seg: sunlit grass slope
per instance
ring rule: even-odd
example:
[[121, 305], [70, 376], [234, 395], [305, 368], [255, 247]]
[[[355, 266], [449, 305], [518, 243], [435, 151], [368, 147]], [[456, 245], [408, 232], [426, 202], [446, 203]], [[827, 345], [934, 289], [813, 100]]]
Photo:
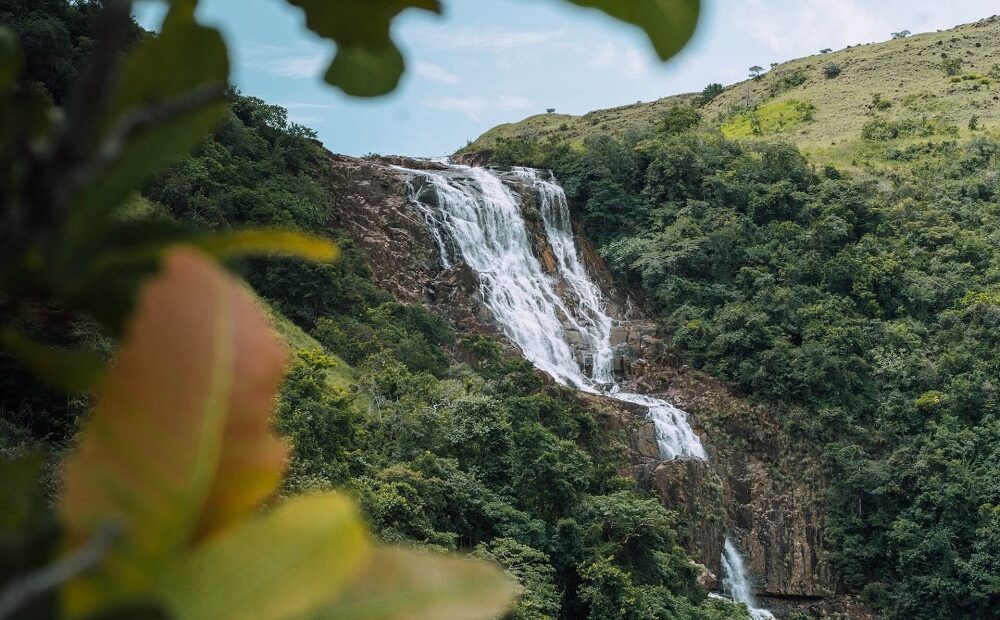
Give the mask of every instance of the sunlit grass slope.
[[[1000, 130], [1000, 18], [991, 18], [945, 31], [926, 33], [814, 55], [776, 65], [760, 77], [732, 85], [701, 109], [704, 124], [734, 138], [780, 140], [794, 143], [815, 162], [857, 166], [894, 161], [887, 151], [949, 140], [960, 140]], [[575, 116], [554, 114], [537, 116], [493, 128], [461, 151], [489, 149], [503, 138], [522, 137], [578, 144], [588, 136], [602, 134], [621, 135], [651, 126], [670, 106], [695, 102], [696, 95], [687, 94]], [[759, 59], [757, 64], [766, 65], [768, 59]]]

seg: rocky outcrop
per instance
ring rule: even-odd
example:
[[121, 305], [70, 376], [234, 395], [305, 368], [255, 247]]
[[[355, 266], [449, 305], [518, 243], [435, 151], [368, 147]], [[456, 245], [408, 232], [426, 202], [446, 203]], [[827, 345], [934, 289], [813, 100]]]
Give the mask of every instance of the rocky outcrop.
[[[421, 217], [409, 204], [404, 183], [386, 161], [362, 159], [331, 154], [328, 159], [332, 174], [336, 199], [335, 218], [330, 225], [347, 233], [360, 249], [370, 267], [374, 281], [402, 301], [413, 303], [426, 302], [425, 289], [427, 284], [435, 279], [440, 271], [440, 261], [435, 244]], [[418, 162], [397, 160], [393, 163], [404, 164]]]
[[724, 500], [724, 484], [708, 461], [689, 459], [679, 459], [660, 462], [644, 482], [657, 494], [663, 504], [680, 515], [679, 528], [680, 542], [696, 560], [716, 575], [720, 575], [720, 561], [728, 528], [728, 521]]

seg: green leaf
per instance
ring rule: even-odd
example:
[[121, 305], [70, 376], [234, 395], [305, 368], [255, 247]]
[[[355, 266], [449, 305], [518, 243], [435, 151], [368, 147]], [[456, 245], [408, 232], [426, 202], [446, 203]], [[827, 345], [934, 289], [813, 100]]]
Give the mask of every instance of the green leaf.
[[666, 60], [680, 51], [693, 35], [698, 22], [700, 11], [700, 0], [567, 0], [577, 5], [599, 9], [614, 18], [639, 27], [646, 33], [660, 58]]
[[5, 90], [14, 84], [20, 72], [21, 64], [21, 55], [16, 36], [11, 30], [5, 27], [0, 27], [0, 90]]
[[5, 327], [0, 329], [0, 344], [42, 380], [59, 389], [72, 393], [83, 393], [89, 391], [105, 368], [105, 361], [99, 354], [90, 351], [63, 349], [49, 346], [33, 341], [14, 328]]
[[399, 548], [384, 547], [376, 550], [366, 570], [349, 589], [344, 597], [331, 606], [308, 617], [312, 620], [407, 620], [413, 618], [428, 620], [471, 620], [500, 617], [513, 603], [517, 587], [497, 565], [489, 562]]
[[404, 64], [402, 56], [390, 36], [391, 21], [405, 9], [414, 8], [440, 13], [441, 7], [439, 0], [286, 0], [292, 4], [302, 8], [306, 15], [306, 26], [317, 34], [337, 43], [338, 51], [325, 76], [327, 82], [342, 89], [350, 95], [368, 97], [386, 94], [395, 88], [403, 71]]
[[363, 569], [370, 551], [367, 533], [351, 501], [339, 494], [320, 494], [290, 499], [269, 513], [251, 520], [211, 538], [188, 556], [172, 564], [157, 585], [157, 591], [179, 620], [220, 620], [250, 618], [265, 620], [298, 617], [337, 597]]
[[28, 526], [30, 519], [37, 517], [42, 503], [39, 482], [45, 462], [44, 455], [35, 453], [11, 460], [0, 459], [0, 505], [3, 509], [0, 513], [0, 539]]
[[[98, 246], [111, 222], [112, 214], [141, 183], [162, 168], [188, 152], [212, 131], [226, 111], [223, 93], [228, 82], [229, 62], [224, 39], [217, 30], [199, 25], [192, 20], [193, 2], [174, 2], [160, 34], [145, 40], [130, 56], [105, 124], [105, 142], [102, 155], [112, 152], [110, 166], [83, 188], [70, 213], [61, 264], [71, 274], [84, 263], [81, 259], [89, 249]], [[125, 127], [134, 127], [117, 146], [111, 138]]]
[[396, 46], [391, 42], [382, 48], [374, 49], [358, 46], [340, 48], [324, 77], [328, 83], [339, 87], [347, 94], [360, 97], [373, 97], [387, 94], [395, 89], [405, 69], [404, 59]]
[[288, 449], [271, 432], [269, 419], [287, 355], [262, 311], [241, 282], [221, 269], [211, 258], [184, 246], [167, 253], [162, 274], [150, 281], [141, 295], [137, 312], [114, 365], [97, 391], [95, 411], [80, 436], [78, 449], [66, 460], [60, 514], [71, 549], [84, 543], [95, 529], [111, 521], [121, 525], [126, 534], [97, 572], [71, 582], [66, 592], [67, 609], [74, 617], [95, 611], [109, 603], [128, 601], [146, 592], [158, 573], [199, 539], [243, 518], [278, 486]]

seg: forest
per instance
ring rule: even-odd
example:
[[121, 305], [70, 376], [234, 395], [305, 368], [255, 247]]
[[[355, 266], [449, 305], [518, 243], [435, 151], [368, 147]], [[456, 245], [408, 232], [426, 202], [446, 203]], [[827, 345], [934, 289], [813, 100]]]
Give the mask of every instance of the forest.
[[913, 161], [907, 173], [889, 178], [859, 179], [832, 166], [815, 167], [791, 145], [762, 141], [747, 146], [700, 127], [697, 108], [674, 108], [654, 131], [623, 137], [593, 136], [579, 150], [554, 142], [512, 138], [497, 145], [491, 164], [551, 167], [567, 188], [584, 229], [614, 268], [658, 309], [660, 321], [690, 363], [732, 383], [744, 394], [777, 410], [789, 435], [821, 446], [830, 487], [827, 535], [834, 544], [833, 558], [846, 584], [862, 589], [863, 597], [892, 618], [989, 617], [996, 612], [1000, 534], [1000, 452], [1000, 395], [997, 391], [1000, 306], [1000, 215], [997, 179], [1000, 144], [994, 137], [920, 145], [909, 150]]

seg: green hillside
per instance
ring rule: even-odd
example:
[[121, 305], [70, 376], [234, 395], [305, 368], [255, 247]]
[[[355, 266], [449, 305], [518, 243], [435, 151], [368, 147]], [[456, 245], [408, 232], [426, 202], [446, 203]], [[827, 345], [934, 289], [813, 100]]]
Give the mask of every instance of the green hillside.
[[[791, 142], [816, 163], [838, 163], [850, 166], [880, 165], [886, 148], [904, 148], [915, 143], [961, 139], [1000, 129], [1000, 18], [991, 18], [945, 31], [922, 34], [815, 55], [779, 64], [757, 78], [729, 86], [719, 95], [700, 108], [703, 126], [718, 128], [729, 138], [762, 138]], [[634, 130], [648, 129], [675, 105], [698, 105], [698, 95], [689, 94], [588, 113], [582, 116], [541, 115], [493, 128], [459, 152], [464, 153], [492, 149], [503, 139], [524, 138], [553, 141], [578, 146], [589, 136], [607, 134], [620, 137]], [[969, 129], [974, 116], [976, 129]]]

